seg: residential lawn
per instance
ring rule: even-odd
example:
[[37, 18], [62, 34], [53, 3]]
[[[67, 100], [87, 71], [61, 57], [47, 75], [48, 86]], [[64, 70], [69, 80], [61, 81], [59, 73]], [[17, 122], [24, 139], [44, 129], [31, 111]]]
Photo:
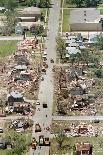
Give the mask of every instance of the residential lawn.
[[[75, 143], [80, 142], [88, 142], [93, 145], [93, 155], [103, 155], [103, 137], [97, 136], [99, 137], [72, 137], [66, 138], [63, 144], [63, 146], [67, 145], [71, 147], [70, 148], [72, 148]], [[69, 147], [66, 148], [65, 146], [63, 151], [62, 149], [62, 152], [59, 151], [57, 145], [57, 143], [54, 137], [51, 141], [51, 146], [50, 150], [51, 154], [50, 155], [56, 154], [57, 155], [62, 155], [63, 153], [67, 153], [71, 154], [72, 150], [72, 149], [69, 149]], [[101, 148], [100, 145], [100, 141], [101, 143]]]
[[[64, 2], [63, 8], [75, 8], [76, 6], [77, 5], [66, 3], [66, 0], [64, 0]], [[62, 1], [63, 1], [63, 0], [62, 0]]]
[[14, 41], [7, 41], [3, 40], [5, 41], [0, 41], [0, 57], [4, 57], [9, 55], [16, 51], [16, 45], [18, 41], [12, 40]]
[[97, 8], [100, 10], [100, 14], [103, 15], [103, 7], [99, 7], [101, 8]]
[[64, 9], [63, 12], [63, 26], [62, 24], [63, 28], [62, 26], [63, 32], [67, 32], [70, 31], [69, 20], [70, 13], [70, 9]]
[[44, 8], [41, 8], [41, 12], [45, 15], [44, 16], [46, 15], [46, 10], [48, 9]]

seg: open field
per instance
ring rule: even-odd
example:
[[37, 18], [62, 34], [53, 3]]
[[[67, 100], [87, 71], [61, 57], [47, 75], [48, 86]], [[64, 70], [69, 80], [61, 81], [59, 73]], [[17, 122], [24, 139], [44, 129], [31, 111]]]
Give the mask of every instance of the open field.
[[70, 9], [63, 9], [63, 22], [62, 29], [63, 27], [63, 32], [67, 32], [70, 31], [69, 20], [70, 13]]
[[16, 45], [18, 41], [0, 41], [0, 57], [4, 57], [9, 55], [16, 51]]

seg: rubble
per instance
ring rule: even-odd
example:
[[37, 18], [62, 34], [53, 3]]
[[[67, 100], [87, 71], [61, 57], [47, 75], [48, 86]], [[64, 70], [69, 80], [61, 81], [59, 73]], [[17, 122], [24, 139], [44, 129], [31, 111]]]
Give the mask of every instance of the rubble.
[[[55, 92], [56, 98], [57, 112], [63, 114], [64, 116], [64, 112], [65, 110], [65, 114], [70, 115], [70, 113], [77, 113], [77, 111], [81, 111], [80, 114], [85, 115], [83, 114], [91, 115], [89, 114], [95, 115], [97, 111], [93, 109], [93, 106], [91, 106], [91, 103], [95, 102], [95, 94], [92, 94], [92, 98], [91, 96], [90, 89], [95, 85], [95, 81], [93, 78], [89, 78], [86, 74], [87, 73], [87, 68], [84, 66], [68, 66], [70, 65], [63, 67], [59, 67], [55, 68]], [[86, 70], [86, 73], [85, 72]]]
[[[7, 109], [14, 109], [15, 106], [13, 105], [17, 105], [17, 101], [19, 103], [17, 107], [22, 106], [25, 102], [23, 98], [25, 98], [25, 100], [37, 100], [38, 89], [39, 87], [39, 83], [41, 75], [41, 69], [43, 66], [46, 71], [47, 66], [45, 67], [40, 60], [37, 60], [37, 63], [35, 57], [39, 50], [40, 55], [40, 59], [41, 59], [41, 54], [43, 53], [40, 53], [41, 51], [39, 43], [37, 39], [35, 38], [33, 39], [26, 39], [22, 41], [20, 41], [17, 45], [17, 51], [11, 55], [7, 57], [7, 61], [0, 64], [0, 85], [2, 89], [1, 88], [0, 95], [0, 99], [4, 102], [5, 100], [5, 104], [8, 106], [13, 106], [12, 108], [10, 107], [6, 107], [6, 111], [7, 113]], [[11, 112], [15, 110], [9, 110]], [[32, 105], [33, 107], [33, 102]], [[28, 104], [27, 105], [28, 107]]]

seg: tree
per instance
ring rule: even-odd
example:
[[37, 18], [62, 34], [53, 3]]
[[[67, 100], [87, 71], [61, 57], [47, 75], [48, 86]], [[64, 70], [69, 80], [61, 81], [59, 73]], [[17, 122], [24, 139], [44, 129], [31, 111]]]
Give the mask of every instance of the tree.
[[43, 25], [36, 25], [38, 26], [32, 25], [30, 28], [30, 32], [35, 34], [36, 35], [42, 35], [44, 33], [44, 29]]
[[72, 4], [76, 4], [78, 6], [76, 7], [81, 7], [84, 1], [85, 0], [66, 0], [66, 3]]
[[74, 155], [76, 155], [76, 148], [75, 144], [72, 148], [73, 154]]
[[4, 106], [5, 106], [4, 102], [0, 99], [0, 106], [2, 110], [2, 115], [4, 111]]
[[97, 43], [95, 45], [99, 50], [103, 50], [103, 36], [101, 35], [97, 37]]
[[50, 7], [50, 0], [38, 0], [37, 3], [37, 5], [41, 8], [47, 7], [46, 8]]
[[102, 0], [84, 0], [85, 7], [96, 7], [101, 1]]
[[60, 59], [63, 59], [64, 55], [65, 57], [66, 51], [66, 47], [65, 42], [59, 35], [56, 40], [57, 46], [57, 52], [59, 53], [60, 57]]
[[63, 149], [63, 144], [67, 137], [63, 132], [60, 132], [56, 137], [56, 141], [58, 144], [58, 149], [61, 150]]
[[14, 131], [15, 132], [11, 132], [13, 133], [9, 135], [6, 135], [6, 139], [10, 142], [11, 142], [13, 146], [12, 149], [7, 152], [7, 155], [21, 155], [26, 151], [28, 144], [26, 142], [26, 136], [22, 134], [18, 134], [18, 133]]
[[88, 7], [95, 7], [102, 1], [100, 0], [66, 0], [66, 3], [72, 4], [76, 4], [78, 8], [79, 7], [83, 7], [81, 6]]
[[30, 7], [36, 4], [36, 0], [26, 0], [25, 2], [25, 6], [26, 5]]
[[103, 78], [103, 72], [102, 68], [97, 69], [95, 71], [95, 75], [99, 78]]
[[65, 105], [61, 104], [58, 103], [57, 107], [58, 109], [58, 113], [62, 115], [66, 115], [67, 113], [67, 108], [63, 106]]
[[4, 26], [2, 30], [2, 33], [5, 35], [11, 35], [11, 33], [13, 33], [15, 29], [16, 21], [16, 12], [14, 11], [8, 10], [8, 12], [7, 10], [5, 14], [6, 18], [7, 19], [3, 20]]
[[4, 0], [4, 6], [7, 10], [14, 11], [15, 9], [18, 5], [17, 0]]

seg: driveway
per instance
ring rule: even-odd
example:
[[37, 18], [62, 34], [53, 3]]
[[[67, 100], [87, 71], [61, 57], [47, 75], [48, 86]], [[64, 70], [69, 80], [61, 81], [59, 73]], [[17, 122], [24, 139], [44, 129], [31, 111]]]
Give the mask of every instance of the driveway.
[[[50, 9], [50, 13], [49, 17], [48, 26], [49, 31], [48, 32], [48, 36], [46, 42], [46, 50], [45, 50], [47, 54], [47, 61], [48, 67], [46, 75], [44, 75], [44, 81], [41, 81], [40, 86], [39, 92], [38, 99], [40, 103], [40, 105], [38, 105], [36, 109], [36, 113], [33, 118], [34, 123], [33, 132], [33, 138], [34, 136], [37, 140], [38, 142], [39, 138], [39, 135], [44, 135], [44, 137], [50, 137], [50, 132], [45, 130], [45, 128], [51, 125], [52, 119], [52, 115], [53, 97], [53, 74], [52, 70], [53, 68], [53, 64], [50, 63], [50, 59], [53, 58], [55, 62], [56, 60], [56, 37], [58, 33], [59, 23], [60, 4], [60, 0], [52, 0], [53, 7], [51, 8]], [[33, 151], [35, 155], [49, 155], [49, 147], [46, 146], [45, 148], [44, 146], [40, 149], [39, 147], [34, 151], [31, 148], [30, 153], [30, 155], [33, 155]], [[39, 123], [40, 124], [42, 128], [42, 132], [40, 133], [35, 133], [35, 123]], [[42, 106], [43, 102], [47, 103], [48, 107], [49, 108], [43, 108]], [[40, 111], [37, 109], [40, 108]], [[47, 118], [46, 116], [47, 114]]]

